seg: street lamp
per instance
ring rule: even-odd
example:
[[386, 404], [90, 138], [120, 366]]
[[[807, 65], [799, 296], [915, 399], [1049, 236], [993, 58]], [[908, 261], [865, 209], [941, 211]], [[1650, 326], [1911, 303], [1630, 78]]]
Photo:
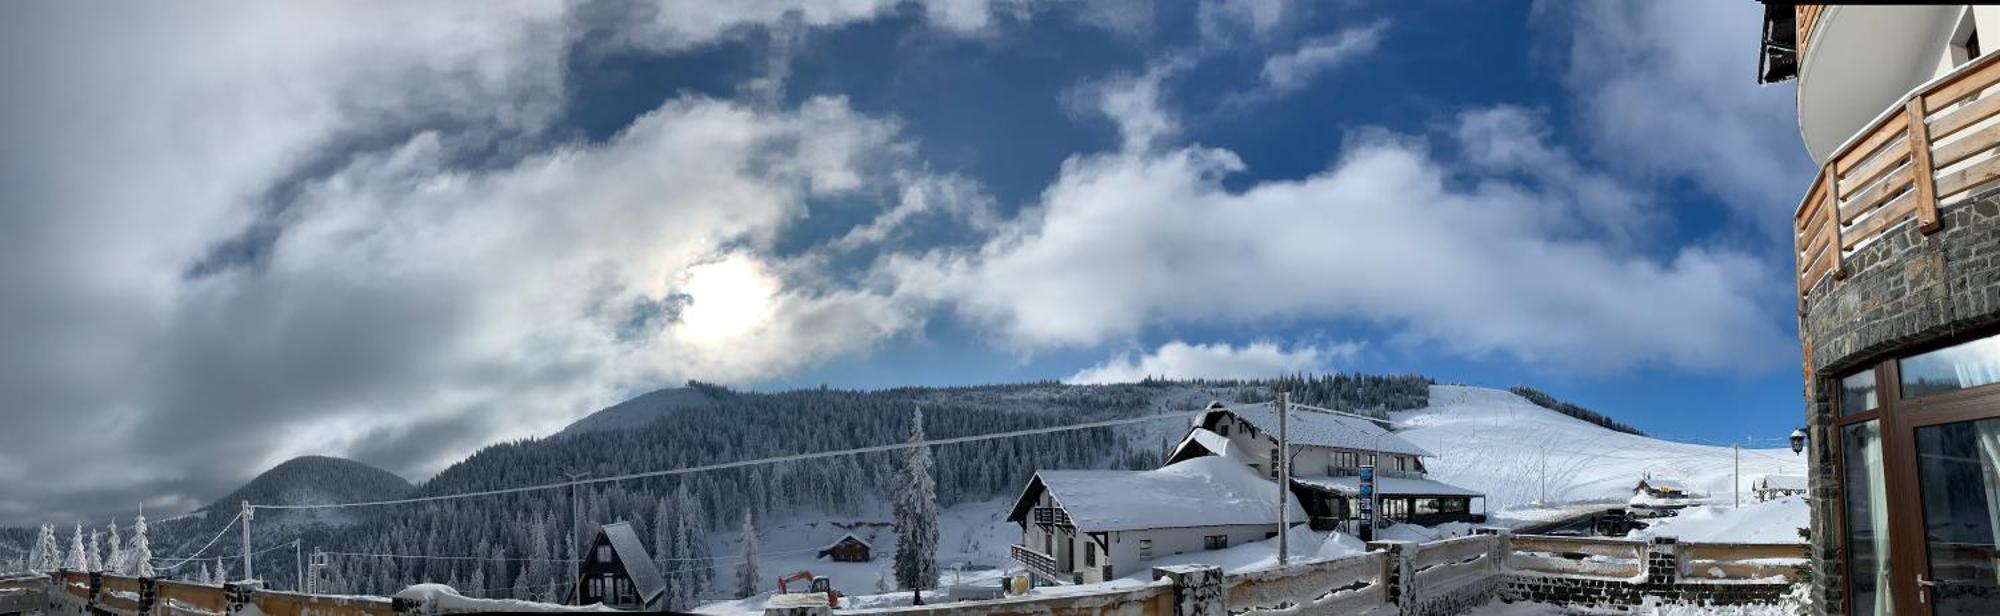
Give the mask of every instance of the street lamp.
[[1808, 439], [1808, 435], [1802, 427], [1792, 432], [1789, 438], [1792, 451], [1796, 454], [1802, 453]]

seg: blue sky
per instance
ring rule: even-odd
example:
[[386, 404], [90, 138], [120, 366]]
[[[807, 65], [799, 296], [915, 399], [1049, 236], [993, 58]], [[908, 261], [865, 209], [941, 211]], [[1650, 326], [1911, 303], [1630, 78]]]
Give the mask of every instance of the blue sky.
[[[1478, 386], [1532, 385], [1660, 434], [1714, 441], [1783, 437], [1801, 418], [1786, 216], [1812, 172], [1796, 134], [1790, 86], [1755, 86], [1755, 3], [1292, 2], [1287, 0], [882, 2], [579, 3], [238, 6], [10, 6], [0, 10], [0, 133], [12, 144], [0, 169], [0, 280], [16, 291], [1, 299], [0, 398], [22, 425], [0, 440], [0, 520], [199, 503], [266, 466], [300, 454], [345, 455], [421, 478], [487, 442], [543, 434], [634, 393], [695, 378], [756, 389], [1264, 375], [1285, 371], [1414, 372]], [[58, 462], [84, 465], [78, 483], [35, 482]], [[63, 451], [119, 451], [77, 461]]]

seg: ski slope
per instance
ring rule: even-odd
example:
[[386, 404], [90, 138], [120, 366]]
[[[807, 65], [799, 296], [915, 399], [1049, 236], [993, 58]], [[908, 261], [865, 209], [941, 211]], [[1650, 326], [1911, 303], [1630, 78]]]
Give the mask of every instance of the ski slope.
[[[1425, 462], [1430, 478], [1486, 493], [1488, 511], [1527, 510], [1545, 490], [1548, 504], [1621, 503], [1629, 498], [1636, 483], [1647, 474], [1680, 479], [1693, 490], [1698, 500], [1729, 505], [1733, 497], [1734, 458], [1730, 447], [1675, 442], [1616, 432], [1541, 407], [1509, 392], [1484, 387], [1432, 386], [1428, 408], [1390, 414], [1398, 434], [1435, 454]], [[1751, 502], [1750, 487], [1755, 478], [1768, 473], [1805, 474], [1805, 459], [1786, 449], [1743, 449], [1741, 453], [1741, 484], [1745, 504]]]

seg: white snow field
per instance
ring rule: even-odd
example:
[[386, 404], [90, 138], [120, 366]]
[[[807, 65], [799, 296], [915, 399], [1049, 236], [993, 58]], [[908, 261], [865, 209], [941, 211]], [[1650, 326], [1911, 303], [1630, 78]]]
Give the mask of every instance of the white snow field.
[[[1430, 478], [1486, 493], [1488, 510], [1503, 519], [1532, 519], [1554, 517], [1531, 504], [1544, 494], [1551, 505], [1626, 502], [1637, 482], [1648, 473], [1678, 479], [1691, 487], [1700, 502], [1731, 504], [1734, 463], [1731, 448], [1669, 441], [1616, 432], [1541, 407], [1503, 390], [1460, 386], [1432, 386], [1428, 408], [1390, 414], [1400, 436], [1435, 454], [1425, 462]], [[1745, 505], [1752, 502], [1751, 483], [1764, 474], [1804, 474], [1805, 459], [1787, 449], [1743, 449], [1741, 453], [1741, 488]]]
[[1660, 536], [1676, 537], [1685, 542], [1746, 543], [1803, 543], [1796, 529], [1808, 527], [1810, 514], [1805, 498], [1798, 496], [1788, 496], [1760, 503], [1750, 503], [1740, 507], [1714, 505], [1689, 508], [1677, 516], [1648, 520], [1650, 527], [1630, 533], [1633, 538]]

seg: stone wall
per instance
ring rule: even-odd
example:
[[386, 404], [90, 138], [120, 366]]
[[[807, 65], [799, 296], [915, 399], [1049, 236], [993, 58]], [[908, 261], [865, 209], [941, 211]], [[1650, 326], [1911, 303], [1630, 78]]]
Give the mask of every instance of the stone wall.
[[1838, 540], [1839, 516], [1837, 462], [1834, 457], [1833, 379], [1896, 354], [1905, 349], [2000, 323], [2000, 195], [1990, 193], [1940, 209], [1941, 229], [1927, 237], [1907, 222], [1846, 258], [1844, 280], [1827, 277], [1812, 288], [1799, 319], [1803, 351], [1812, 507], [1814, 597], [1832, 613], [1840, 613], [1845, 599]]

